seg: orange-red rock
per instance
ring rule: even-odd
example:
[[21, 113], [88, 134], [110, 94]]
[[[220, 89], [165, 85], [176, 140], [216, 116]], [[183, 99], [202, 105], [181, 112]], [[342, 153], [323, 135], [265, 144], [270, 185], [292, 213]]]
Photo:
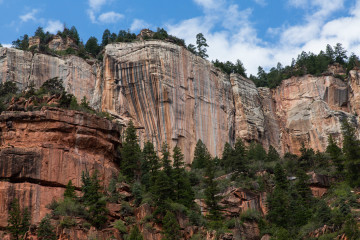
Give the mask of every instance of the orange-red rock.
[[17, 197], [22, 207], [30, 207], [33, 223], [38, 223], [48, 212], [45, 206], [53, 200], [61, 198], [65, 187], [70, 179], [77, 188], [81, 187], [81, 175], [83, 171], [98, 171], [103, 184], [107, 186], [113, 174], [118, 174], [118, 168], [115, 163], [117, 158], [115, 149], [120, 145], [120, 128], [106, 119], [80, 112], [53, 108], [45, 108], [41, 111], [33, 112], [5, 112], [0, 115], [0, 178], [7, 181], [0, 181], [0, 227], [5, 227], [7, 223], [8, 209], [12, 200]]

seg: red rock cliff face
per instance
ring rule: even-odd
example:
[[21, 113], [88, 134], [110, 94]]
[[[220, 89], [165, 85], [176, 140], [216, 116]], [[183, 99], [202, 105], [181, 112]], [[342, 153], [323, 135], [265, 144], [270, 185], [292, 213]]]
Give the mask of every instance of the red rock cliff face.
[[133, 118], [142, 127], [141, 138], [153, 141], [158, 148], [166, 141], [172, 149], [177, 143], [182, 149], [188, 164], [192, 159], [195, 146], [198, 139], [202, 140], [213, 155], [220, 155], [226, 142], [232, 142], [234, 138], [234, 117], [235, 111], [233, 101], [232, 87], [228, 76], [216, 69], [207, 61], [188, 52], [185, 48], [169, 43], [154, 41], [146, 41], [127, 44], [123, 43], [108, 45], [105, 52], [104, 61], [104, 87], [102, 97], [102, 109], [113, 112], [119, 115]]
[[349, 118], [357, 126], [357, 117], [360, 113], [360, 91], [359, 87], [360, 71], [352, 69], [348, 82], [329, 76], [314, 77], [309, 75], [287, 79], [276, 89], [258, 88], [249, 80], [235, 74], [226, 75], [207, 61], [190, 53], [184, 48], [170, 43], [159, 41], [139, 41], [141, 42], [111, 44], [106, 47], [102, 67], [98, 64], [91, 64], [77, 57], [59, 58], [12, 49], [0, 48], [0, 81], [15, 81], [20, 88], [25, 88], [33, 79], [38, 87], [49, 78], [58, 77], [63, 80], [66, 89], [80, 98], [86, 96], [95, 108], [110, 112], [125, 124], [132, 118], [138, 128], [141, 141], [151, 140], [158, 149], [165, 140], [172, 149], [177, 143], [183, 150], [187, 164], [192, 161], [194, 149], [198, 138], [204, 142], [212, 155], [221, 156], [225, 142], [233, 143], [239, 137], [249, 142], [255, 140], [267, 147], [272, 144], [280, 153], [290, 152], [298, 153], [302, 142], [316, 150], [324, 151], [327, 144], [327, 138], [330, 133], [339, 141], [341, 140], [341, 118]]
[[272, 91], [273, 108], [273, 112], [269, 111], [270, 119], [277, 119], [279, 128], [278, 133], [278, 137], [281, 148], [281, 152], [290, 152], [298, 154], [302, 142], [308, 147], [321, 151], [325, 151], [327, 144], [327, 138], [331, 133], [336, 139], [341, 140], [341, 119], [346, 118], [350, 118], [356, 122], [356, 117], [350, 113], [350, 106], [357, 101], [349, 101], [348, 93], [349, 89], [349, 84], [331, 76], [314, 77], [309, 75], [301, 77], [294, 77], [283, 81], [281, 85]]
[[119, 173], [115, 163], [116, 159], [115, 150], [120, 144], [119, 139], [120, 130], [117, 126], [105, 119], [79, 112], [51, 108], [36, 112], [5, 112], [0, 115], [0, 227], [7, 227], [8, 208], [13, 199], [17, 198], [23, 207], [30, 207], [33, 223], [38, 223], [48, 212], [45, 206], [49, 204], [52, 200], [62, 198], [65, 187], [70, 179], [76, 187], [81, 187], [81, 173], [86, 170], [91, 172], [97, 170], [102, 181], [107, 186], [112, 175]]

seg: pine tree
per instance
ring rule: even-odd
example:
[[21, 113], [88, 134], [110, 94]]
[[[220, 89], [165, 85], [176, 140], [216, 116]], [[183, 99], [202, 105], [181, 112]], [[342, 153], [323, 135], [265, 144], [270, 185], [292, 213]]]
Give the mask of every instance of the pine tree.
[[219, 191], [217, 184], [215, 180], [215, 166], [214, 162], [211, 158], [208, 162], [207, 160], [207, 165], [205, 175], [204, 182], [206, 186], [205, 193], [205, 202], [207, 206], [209, 211], [208, 218], [213, 221], [217, 221], [221, 219], [221, 211], [220, 213], [221, 208], [218, 203], [220, 199], [220, 197], [216, 195], [220, 192]]
[[206, 47], [208, 47], [208, 43], [207, 45], [206, 40], [203, 34], [202, 33], [198, 33], [196, 36], [196, 42], [198, 51], [197, 51], [199, 56], [203, 58], [207, 58], [209, 56], [206, 54], [207, 50]]
[[346, 161], [347, 178], [349, 183], [351, 186], [356, 187], [360, 186], [360, 173], [359, 175], [360, 169], [360, 141], [356, 138], [355, 134], [355, 130], [354, 128], [350, 126], [349, 122], [346, 120], [342, 122], [343, 144], [343, 151]]
[[267, 217], [269, 221], [275, 224], [284, 228], [287, 228], [289, 221], [290, 212], [289, 211], [289, 205], [291, 200], [289, 192], [289, 184], [284, 170], [279, 163], [275, 167], [275, 187], [273, 191], [267, 199], [268, 213]]
[[143, 240], [143, 238], [139, 229], [136, 225], [131, 229], [131, 230], [128, 240]]
[[155, 183], [156, 177], [158, 172], [160, 168], [160, 164], [152, 143], [148, 141], [144, 144], [143, 153], [143, 155], [141, 165], [141, 183], [145, 186], [146, 190], [149, 190], [151, 185], [152, 187]]
[[207, 163], [206, 164], [207, 159], [208, 151], [204, 143], [199, 139], [197, 142], [194, 153], [194, 158], [192, 164], [192, 168], [194, 169], [198, 168], [199, 169], [205, 168]]
[[152, 188], [153, 197], [157, 207], [157, 213], [160, 213], [161, 215], [165, 214], [165, 212], [168, 208], [167, 203], [173, 196], [173, 191], [172, 187], [171, 180], [165, 172], [166, 171], [160, 171], [157, 176], [155, 183], [155, 184]]
[[337, 172], [340, 175], [343, 171], [344, 169], [343, 160], [341, 156], [342, 154], [342, 152], [340, 146], [339, 148], [331, 135], [329, 135], [328, 140], [328, 145], [326, 149], [326, 153], [328, 153], [335, 166], [336, 166]]
[[314, 157], [315, 154], [312, 148], [307, 149], [304, 143], [301, 143], [301, 147], [300, 149], [301, 155], [298, 160], [299, 164], [299, 165], [302, 169], [306, 171], [311, 168], [313, 168], [315, 164]]
[[70, 179], [67, 185], [66, 184], [66, 189], [64, 193], [64, 198], [76, 199], [75, 188], [75, 186], [73, 185], [71, 180]]
[[239, 137], [236, 141], [234, 151], [234, 156], [233, 161], [230, 166], [232, 167], [232, 170], [237, 170], [238, 172], [242, 172], [246, 171], [245, 166], [247, 162], [247, 151], [245, 146], [243, 142]]
[[334, 46], [334, 51], [335, 61], [341, 64], [344, 64], [346, 59], [348, 58], [346, 54], [347, 51], [343, 48], [341, 43], [337, 43], [335, 47]]
[[167, 240], [176, 240], [180, 239], [181, 235], [180, 234], [180, 227], [175, 216], [172, 212], [168, 211], [167, 211], [165, 216], [163, 219], [163, 231], [165, 238], [162, 239]]
[[170, 154], [168, 144], [164, 142], [161, 149], [162, 157], [161, 159], [162, 167], [167, 176], [171, 179], [172, 177], [172, 169], [171, 165]]
[[105, 29], [107, 30], [104, 30], [102, 37], [102, 41], [101, 46], [104, 47], [111, 42], [110, 41], [111, 34], [109, 29]]
[[85, 50], [91, 54], [96, 57], [100, 51], [100, 47], [99, 47], [97, 38], [92, 36], [88, 39], [88, 40], [85, 45]]
[[182, 153], [181, 154], [181, 149], [177, 146], [175, 146], [173, 150], [173, 174], [175, 197], [175, 201], [189, 207], [192, 205], [194, 198], [194, 194], [192, 190], [189, 178], [184, 168], [184, 164], [183, 159], [184, 157]]
[[37, 233], [38, 239], [41, 240], [55, 240], [57, 239], [54, 227], [51, 224], [49, 215], [46, 215], [41, 221], [38, 228]]
[[222, 157], [220, 165], [226, 169], [230, 169], [228, 168], [230, 167], [232, 162], [233, 162], [234, 150], [228, 142], [226, 142], [224, 146], [224, 151], [223, 149]]
[[22, 211], [20, 210], [20, 206], [18, 201], [16, 198], [11, 202], [11, 206], [9, 212], [8, 224], [7, 228], [8, 230], [12, 235], [15, 240], [19, 240], [28, 230], [30, 225], [30, 221], [31, 219], [29, 210], [26, 208]]
[[89, 214], [88, 219], [91, 224], [97, 228], [101, 228], [103, 226], [107, 219], [106, 215], [108, 211], [106, 208], [106, 199], [101, 190], [100, 182], [97, 176], [97, 171], [94, 171], [91, 177], [87, 171], [82, 173], [82, 183], [83, 181], [82, 190], [83, 193], [82, 200], [88, 209]]
[[266, 161], [269, 162], [278, 162], [280, 160], [280, 156], [278, 152], [276, 150], [271, 144], [269, 147], [269, 149], [267, 155]]
[[121, 150], [121, 155], [122, 159], [121, 166], [121, 170], [124, 176], [126, 176], [128, 181], [133, 181], [135, 177], [137, 180], [140, 176], [140, 171], [141, 151], [140, 147], [138, 143], [138, 138], [136, 134], [136, 130], [134, 126], [132, 121], [130, 121], [128, 126], [125, 132], [125, 142], [123, 143], [123, 147]]

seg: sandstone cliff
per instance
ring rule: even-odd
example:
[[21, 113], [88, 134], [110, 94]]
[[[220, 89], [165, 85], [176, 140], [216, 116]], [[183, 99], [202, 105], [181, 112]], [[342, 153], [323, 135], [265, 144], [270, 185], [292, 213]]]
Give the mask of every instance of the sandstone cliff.
[[115, 163], [116, 159], [115, 150], [120, 144], [119, 136], [120, 130], [118, 126], [102, 118], [80, 112], [50, 108], [46, 108], [41, 111], [33, 112], [4, 112], [0, 116], [0, 228], [7, 226], [8, 211], [11, 201], [15, 198], [19, 199], [22, 205], [30, 208], [33, 223], [37, 223], [50, 211], [45, 207], [54, 199], [62, 198], [65, 187], [70, 179], [77, 188], [81, 187], [81, 175], [83, 171], [98, 171], [103, 183], [107, 186], [112, 175], [119, 173]]
[[317, 77], [311, 76], [295, 77], [285, 80], [276, 89], [256, 88], [253, 82], [236, 74], [226, 75], [209, 62], [188, 52], [185, 48], [166, 42], [152, 40], [129, 43], [121, 43], [111, 44], [106, 47], [102, 65], [71, 56], [61, 58], [12, 49], [0, 48], [0, 82], [15, 81], [20, 88], [24, 88], [32, 81], [38, 86], [48, 79], [55, 77], [63, 79], [66, 90], [74, 94], [79, 100], [85, 95], [93, 107], [109, 112], [118, 118], [125, 125], [130, 118], [135, 121], [141, 141], [151, 140], [158, 150], [165, 140], [172, 148], [177, 144], [182, 148], [187, 163], [191, 162], [196, 142], [199, 138], [204, 142], [212, 155], [221, 156], [225, 142], [233, 143], [238, 136], [248, 142], [255, 140], [267, 147], [272, 144], [282, 155], [287, 152], [298, 153], [302, 142], [316, 150], [324, 151], [327, 144], [327, 138], [330, 133], [339, 141], [341, 140], [341, 118], [349, 118], [357, 126], [357, 116], [360, 112], [359, 97], [360, 72], [356, 70], [350, 72], [349, 81], [345, 82], [330, 75]]
[[88, 62], [76, 56], [67, 56], [62, 58], [48, 55], [35, 53], [35, 54], [28, 51], [23, 51], [11, 48], [0, 48], [0, 82], [11, 81], [15, 82], [20, 89], [25, 89], [30, 83], [34, 83], [35, 87], [39, 87], [47, 80], [57, 77], [63, 81], [66, 91], [75, 95], [79, 101], [85, 96], [96, 108], [99, 104], [99, 100], [96, 90], [100, 83], [101, 79], [101, 65]]

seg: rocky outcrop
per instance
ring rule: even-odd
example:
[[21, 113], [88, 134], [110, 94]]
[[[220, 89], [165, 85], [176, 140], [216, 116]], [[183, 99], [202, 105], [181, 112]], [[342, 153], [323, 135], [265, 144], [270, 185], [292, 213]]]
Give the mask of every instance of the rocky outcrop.
[[264, 192], [260, 193], [256, 193], [252, 191], [246, 189], [238, 188], [230, 188], [222, 194], [223, 198], [220, 202], [220, 204], [223, 208], [224, 215], [230, 217], [239, 217], [243, 213], [249, 210], [258, 212], [263, 215], [267, 214], [266, 201], [266, 193]]
[[209, 62], [188, 52], [185, 48], [170, 43], [155, 41], [143, 41], [144, 42], [110, 44], [106, 47], [104, 59], [104, 86], [102, 96], [102, 109], [118, 115], [129, 117], [136, 120], [137, 125], [142, 126], [141, 138], [152, 141], [158, 149], [165, 140], [173, 148], [176, 144], [182, 148], [187, 164], [192, 160], [195, 146], [198, 139], [202, 140], [213, 155], [221, 155], [225, 142], [234, 142], [234, 117], [235, 111], [233, 102], [232, 87], [229, 77], [217, 69]]
[[74, 56], [68, 56], [61, 58], [43, 54], [34, 53], [27, 51], [23, 51], [11, 48], [0, 48], [0, 83], [7, 81], [14, 81], [20, 89], [24, 89], [32, 83], [38, 88], [46, 81], [55, 77], [62, 80], [66, 91], [76, 96], [79, 102], [85, 96], [90, 103], [95, 107], [99, 107], [100, 101], [101, 100], [97, 94], [101, 85], [101, 66], [98, 64], [90, 64], [81, 58]]
[[94, 108], [109, 112], [125, 125], [131, 119], [135, 122], [141, 141], [151, 140], [157, 149], [166, 141], [172, 149], [176, 145], [180, 146], [184, 154], [186, 163], [191, 163], [196, 142], [200, 139], [204, 142], [212, 155], [221, 156], [225, 142], [234, 143], [238, 136], [248, 142], [255, 140], [263, 144], [265, 148], [272, 145], [281, 153], [291, 152], [298, 154], [302, 143], [315, 150], [324, 151], [327, 145], [328, 134], [341, 143], [341, 119], [348, 118], [357, 126], [357, 117], [360, 113], [359, 96], [360, 74], [358, 70], [351, 70], [348, 83], [335, 77], [342, 74], [344, 70], [336, 66], [330, 67], [326, 75], [317, 77], [308, 75], [285, 80], [276, 89], [256, 88], [253, 82], [236, 74], [226, 75], [209, 62], [189, 52], [183, 47], [167, 42], [152, 40], [128, 43], [117, 43], [106, 46], [102, 65], [73, 56], [59, 58], [41, 54], [35, 54], [14, 49], [0, 48], [0, 82], [15, 81], [20, 88], [25, 88], [32, 80], [37, 87], [50, 78], [57, 77], [63, 80], [66, 90], [75, 95], [79, 101], [84, 95]]
[[67, 183], [70, 179], [79, 190], [81, 186], [81, 176], [83, 171], [98, 171], [102, 183], [107, 186], [113, 174], [118, 174], [116, 149], [120, 144], [120, 130], [118, 126], [105, 119], [96, 116], [74, 111], [51, 108], [44, 108], [40, 111], [32, 112], [3, 112], [0, 116], [0, 227], [5, 227], [7, 223], [8, 211], [11, 201], [16, 197], [23, 207], [29, 207], [33, 223], [38, 223], [48, 212], [46, 206], [54, 199], [61, 198]]
[[293, 77], [283, 81], [281, 85], [272, 91], [272, 98], [275, 103], [275, 111], [279, 126], [280, 134], [281, 152], [289, 152], [298, 154], [302, 142], [306, 147], [310, 147], [316, 150], [323, 151], [326, 149], [328, 136], [331, 135], [337, 140], [341, 140], [341, 120], [344, 118], [351, 118], [354, 116], [349, 113], [350, 107], [348, 93], [348, 87], [346, 83], [332, 76], [315, 77], [308, 75], [301, 77]]

